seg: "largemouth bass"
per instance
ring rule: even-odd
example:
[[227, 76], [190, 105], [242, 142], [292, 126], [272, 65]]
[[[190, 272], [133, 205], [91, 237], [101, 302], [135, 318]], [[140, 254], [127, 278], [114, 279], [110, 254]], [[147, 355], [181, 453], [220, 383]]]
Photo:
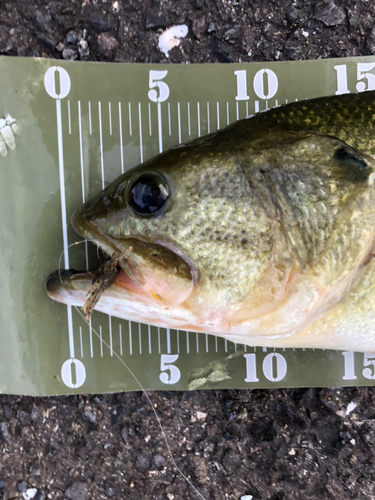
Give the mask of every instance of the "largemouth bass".
[[[164, 327], [209, 333], [251, 346], [324, 348], [363, 351], [375, 351], [375, 197], [374, 186], [375, 164], [375, 91], [356, 95], [344, 95], [294, 103], [276, 108], [235, 123], [223, 130], [175, 147], [122, 175], [72, 216], [72, 225], [80, 235], [95, 242], [110, 256], [115, 255], [116, 272], [107, 280], [109, 284], [95, 306], [97, 310], [118, 317]], [[66, 304], [83, 306], [92, 287], [93, 273], [64, 271], [49, 275], [46, 286], [49, 297]]]

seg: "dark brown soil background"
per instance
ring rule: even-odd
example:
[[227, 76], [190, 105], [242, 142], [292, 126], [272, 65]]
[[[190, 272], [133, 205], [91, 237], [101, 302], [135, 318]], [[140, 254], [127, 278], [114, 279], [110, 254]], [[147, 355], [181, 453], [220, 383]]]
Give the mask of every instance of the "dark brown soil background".
[[[375, 54], [375, 3], [371, 0], [304, 1], [300, 0], [184, 0], [178, 1], [160, 0], [81, 0], [77, 1], [19, 0], [0, 0], [0, 54], [124, 62], [157, 62], [186, 63], [291, 60]], [[159, 414], [177, 464], [207, 499], [256, 500], [357, 499], [375, 499], [375, 390], [371, 388], [348, 389], [324, 389], [180, 392], [152, 392], [151, 398]], [[5, 500], [22, 498], [26, 488], [38, 488], [34, 500], [53, 499], [75, 500], [98, 499], [192, 499], [199, 498], [173, 467], [152, 409], [142, 392], [112, 395], [42, 398], [0, 396], [0, 498]], [[179, 23], [188, 24], [189, 33], [178, 48], [172, 49], [169, 60], [156, 48], [160, 29]], [[358, 407], [346, 416], [346, 409], [353, 400]]]

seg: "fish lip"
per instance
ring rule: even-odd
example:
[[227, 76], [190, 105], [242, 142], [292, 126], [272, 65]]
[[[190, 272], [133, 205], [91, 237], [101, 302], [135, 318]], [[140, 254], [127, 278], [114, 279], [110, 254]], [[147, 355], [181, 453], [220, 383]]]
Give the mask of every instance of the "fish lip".
[[107, 237], [101, 232], [92, 224], [83, 217], [79, 211], [77, 211], [72, 215], [71, 219], [71, 223], [74, 229], [79, 235], [95, 244], [99, 247], [103, 249], [106, 253], [110, 255], [116, 252], [122, 251], [115, 245], [113, 240]]
[[59, 298], [62, 290], [69, 290], [74, 291], [79, 289], [79, 287], [75, 287], [74, 284], [75, 280], [87, 281], [88, 285], [88, 289], [91, 285], [94, 274], [89, 271], [84, 272], [73, 269], [67, 270], [59, 270], [55, 271], [48, 276], [45, 281], [45, 289], [47, 294], [50, 298], [59, 302], [61, 301]]

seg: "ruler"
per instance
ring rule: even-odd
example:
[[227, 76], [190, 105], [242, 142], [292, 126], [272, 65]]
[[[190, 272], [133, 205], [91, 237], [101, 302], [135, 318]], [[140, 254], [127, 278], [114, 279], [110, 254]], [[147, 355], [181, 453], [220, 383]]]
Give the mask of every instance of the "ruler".
[[[72, 213], [122, 173], [173, 146], [221, 129], [234, 121], [284, 103], [314, 97], [375, 89], [375, 56], [334, 60], [220, 65], [158, 65], [78, 63], [40, 59], [0, 58], [1, 115], [10, 114], [16, 121], [20, 133], [15, 137], [16, 147], [0, 159], [1, 190], [0, 209], [3, 216], [0, 238], [4, 253], [0, 268], [1, 319], [0, 388], [2, 392], [39, 395], [120, 391], [146, 389], [262, 388], [275, 387], [369, 385], [375, 384], [375, 355], [322, 350], [252, 348], [209, 335], [192, 332], [169, 330], [122, 320], [95, 312], [88, 325], [78, 310], [51, 301], [44, 292], [43, 280], [60, 265], [64, 268], [95, 269], [100, 259], [100, 250], [76, 236], [69, 223]], [[136, 376], [138, 383], [120, 361], [119, 356]]]

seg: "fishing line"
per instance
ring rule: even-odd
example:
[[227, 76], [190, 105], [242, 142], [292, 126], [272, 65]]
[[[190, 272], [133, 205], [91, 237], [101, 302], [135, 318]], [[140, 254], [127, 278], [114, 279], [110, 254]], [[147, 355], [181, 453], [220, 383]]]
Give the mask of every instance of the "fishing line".
[[[164, 439], [168, 453], [173, 465], [178, 472], [185, 480], [197, 494], [202, 500], [207, 500], [199, 491], [189, 479], [182, 471], [177, 464], [174, 458], [165, 432], [158, 414], [150, 398], [140, 382], [134, 373], [121, 357], [112, 348], [112, 351], [116, 358], [120, 361], [136, 382], [145, 396], [147, 400], [153, 411]], [[109, 344], [101, 337], [85, 318], [79, 309], [75, 305], [74, 307], [77, 311], [85, 322], [106, 347], [111, 348]]]
[[78, 241], [71, 244], [65, 249], [62, 250], [58, 263], [58, 268], [59, 276], [61, 284], [63, 284], [63, 282], [61, 276], [61, 261], [63, 256], [66, 251], [73, 246], [81, 244], [86, 242], [87, 241], [95, 243], [97, 247], [97, 256], [101, 263], [101, 260], [99, 256], [99, 251], [101, 248], [100, 243], [95, 242], [95, 240], [87, 239], [79, 241]]

